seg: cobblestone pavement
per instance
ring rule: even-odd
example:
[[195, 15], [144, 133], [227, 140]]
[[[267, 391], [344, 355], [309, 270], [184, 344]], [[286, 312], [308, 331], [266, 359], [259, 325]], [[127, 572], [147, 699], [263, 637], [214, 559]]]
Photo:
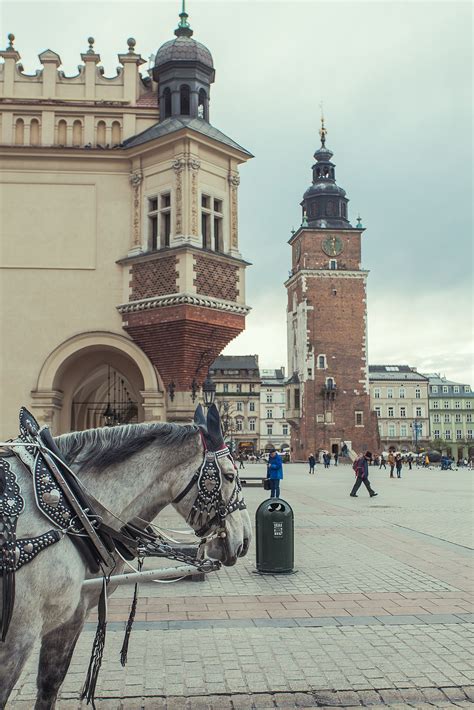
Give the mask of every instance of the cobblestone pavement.
[[[281, 494], [294, 506], [296, 575], [255, 575], [255, 549], [233, 568], [225, 568], [200, 583], [185, 581], [171, 585], [143, 584], [126, 669], [122, 669], [118, 659], [133, 589], [129, 586], [119, 587], [110, 600], [108, 639], [98, 689], [98, 707], [131, 710], [142, 708], [176, 710], [374, 706], [394, 707], [474, 707], [473, 614], [473, 549], [472, 471], [406, 470], [401, 480], [389, 479], [386, 471], [371, 470], [371, 482], [380, 495], [371, 500], [361, 488], [357, 499], [348, 496], [354, 478], [349, 466], [341, 466], [309, 476], [304, 465], [288, 465]], [[76, 708], [91, 649], [96, 617], [92, 615], [79, 641], [62, 693], [59, 709]], [[7, 708], [32, 708], [35, 694], [35, 656], [23, 675]], [[251, 515], [266, 494], [261, 489], [251, 488], [244, 490]], [[172, 510], [161, 513], [159, 524], [174, 527], [182, 525]], [[263, 466], [248, 466], [248, 475], [265, 475]]]

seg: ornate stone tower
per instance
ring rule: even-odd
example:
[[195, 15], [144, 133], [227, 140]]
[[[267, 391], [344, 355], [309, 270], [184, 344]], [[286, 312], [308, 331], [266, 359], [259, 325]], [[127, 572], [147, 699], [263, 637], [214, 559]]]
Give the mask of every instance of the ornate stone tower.
[[357, 453], [365, 449], [378, 450], [378, 435], [377, 422], [370, 411], [368, 381], [366, 283], [368, 272], [361, 268], [361, 238], [364, 230], [359, 220], [355, 228], [349, 223], [346, 192], [335, 182], [335, 166], [332, 160], [333, 154], [326, 146], [326, 129], [322, 118], [321, 146], [315, 153], [312, 184], [305, 193], [302, 202], [302, 224], [289, 241], [292, 248], [292, 270], [286, 285], [288, 296], [288, 343], [289, 373], [287, 418], [290, 422], [293, 454], [295, 459], [302, 460], [321, 449], [339, 453], [344, 443]]
[[225, 346], [243, 330], [248, 309], [245, 304], [244, 273], [247, 263], [241, 259], [238, 243], [237, 201], [239, 180], [238, 166], [253, 156], [209, 123], [210, 86], [215, 76], [212, 56], [206, 47], [194, 39], [184, 4], [175, 38], [167, 42], [158, 50], [152, 75], [157, 91], [161, 119], [154, 126], [124, 142], [123, 148], [133, 157], [132, 183], [134, 191], [136, 241], [126, 258], [120, 261], [127, 271], [128, 301], [120, 306], [124, 328], [157, 367], [167, 391], [167, 413], [171, 420], [190, 419], [197, 390], [205, 379], [208, 368]]

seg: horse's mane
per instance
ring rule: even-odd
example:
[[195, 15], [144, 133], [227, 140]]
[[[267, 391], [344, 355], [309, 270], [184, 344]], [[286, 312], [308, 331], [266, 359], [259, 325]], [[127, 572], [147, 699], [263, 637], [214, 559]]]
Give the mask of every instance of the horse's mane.
[[98, 428], [61, 435], [54, 439], [68, 465], [74, 464], [80, 469], [85, 467], [92, 468], [104, 468], [124, 460], [157, 440], [166, 445], [181, 444], [197, 433], [198, 427], [191, 425], [182, 425], [166, 423], [146, 423], [144, 424], [132, 424], [120, 426]]

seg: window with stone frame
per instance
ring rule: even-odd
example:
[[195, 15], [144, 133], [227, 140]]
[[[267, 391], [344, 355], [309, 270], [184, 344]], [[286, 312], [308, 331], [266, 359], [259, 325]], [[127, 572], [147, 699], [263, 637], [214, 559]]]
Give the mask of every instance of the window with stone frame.
[[224, 247], [223, 240], [224, 236], [223, 231], [223, 201], [206, 194], [202, 194], [201, 199], [201, 226], [202, 244], [203, 248], [218, 252], [224, 252]]
[[451, 440], [451, 430], [447, 429], [446, 431], [445, 429], [445, 439], [447, 440]]
[[255, 418], [250, 418], [249, 421], [249, 431], [254, 432], [256, 429], [256, 422]]
[[449, 413], [446, 413], [444, 416], [444, 422], [446, 423], [450, 423], [451, 421], [451, 417]]
[[239, 401], [237, 402], [236, 403], [236, 411], [241, 412], [243, 411], [243, 402]]
[[459, 393], [460, 391], [460, 387], [458, 386], [453, 386], [453, 393]]
[[228, 393], [229, 391], [229, 385], [228, 383], [224, 383], [223, 386], [223, 391], [224, 393]]
[[440, 414], [436, 413], [433, 418], [434, 423], [440, 423]]
[[355, 426], [362, 426], [364, 425], [363, 418], [363, 412], [361, 411], [356, 411], [355, 414]]
[[381, 415], [381, 407], [379, 406], [375, 406], [374, 410], [376, 414], [377, 417], [380, 417]]
[[267, 390], [266, 397], [266, 402], [268, 403], [272, 403], [273, 401], [273, 396], [271, 390]]
[[438, 393], [438, 386], [434, 385], [431, 388], [432, 393]]
[[439, 400], [434, 400], [433, 403], [433, 409], [437, 409], [441, 408], [439, 406]]
[[472, 429], [468, 429], [467, 432], [467, 439], [472, 440], [473, 438], [473, 431]]
[[394, 407], [390, 406], [388, 408], [388, 417], [394, 417]]
[[415, 391], [415, 397], [416, 399], [420, 399], [421, 397], [421, 390], [418, 388], [416, 388]]
[[435, 439], [439, 439], [440, 437], [440, 430], [436, 429], [434, 431], [434, 437]]
[[402, 424], [401, 426], [400, 424], [400, 436], [402, 437], [406, 437], [407, 435], [407, 426], [406, 424]]
[[393, 388], [389, 387], [391, 388], [387, 388], [387, 398], [389, 399], [393, 399]]
[[401, 407], [400, 408], [400, 417], [405, 418], [406, 416], [406, 408], [407, 407], [403, 406]]
[[241, 418], [237, 418], [236, 421], [236, 430], [240, 432], [241, 431], [243, 431], [243, 419]]
[[376, 399], [380, 399], [381, 392], [380, 388], [375, 388], [374, 391], [374, 398]]
[[469, 401], [467, 401], [465, 405], [466, 410], [467, 409], [471, 409], [471, 402]]
[[273, 413], [271, 409], [267, 409], [266, 412], [266, 418], [268, 419], [272, 419], [273, 417]]
[[466, 416], [466, 422], [470, 423], [471, 421], [472, 423], [472, 413], [467, 413]]
[[459, 401], [455, 401], [455, 409], [461, 409], [461, 402]]
[[422, 408], [420, 407], [416, 407], [416, 411], [415, 409], [416, 415], [417, 417], [421, 417], [422, 415]]
[[388, 427], [388, 437], [392, 438], [395, 437], [396, 433], [395, 425], [393, 424], [389, 424]]
[[405, 391], [404, 387], [400, 387], [399, 390], [399, 397], [400, 399], [405, 398]]
[[159, 195], [148, 197], [148, 240], [149, 248], [153, 251], [170, 246], [171, 228], [171, 195], [168, 191]]
[[327, 361], [326, 356], [327, 355], [322, 354], [318, 355], [318, 369], [326, 369], [327, 365]]
[[461, 440], [463, 438], [462, 434], [462, 430], [456, 430], [456, 438], [457, 440]]
[[442, 390], [444, 394], [445, 393], [448, 393], [449, 391], [449, 387], [447, 386], [443, 386]]
[[455, 421], [456, 423], [460, 423], [462, 422], [462, 418], [460, 413], [456, 413], [455, 416]]
[[254, 412], [255, 410], [255, 402], [250, 402], [249, 405], [249, 411]]
[[288, 434], [288, 426], [289, 425], [286, 424], [282, 425], [282, 432], [283, 436], [287, 436]]
[[443, 404], [444, 409], [448, 409], [450, 408], [450, 404], [449, 401], [445, 400], [444, 399]]
[[273, 425], [269, 424], [267, 424], [267, 436], [272, 436], [273, 434]]

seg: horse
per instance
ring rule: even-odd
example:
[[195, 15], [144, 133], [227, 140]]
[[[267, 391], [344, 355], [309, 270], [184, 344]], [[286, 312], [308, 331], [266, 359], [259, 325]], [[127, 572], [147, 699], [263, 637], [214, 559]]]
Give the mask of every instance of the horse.
[[[169, 503], [201, 535], [205, 526], [207, 535], [220, 527], [213, 519], [205, 521], [196, 509], [199, 497], [196, 479], [207, 451], [220, 452], [221, 501], [228, 509], [224, 521], [225, 532], [211, 538], [205, 548], [206, 555], [229, 567], [247, 553], [251, 536], [250, 519], [243, 505], [230, 507], [230, 501], [239, 496], [238, 477], [234, 463], [224, 444], [217, 408], [212, 404], [205, 420], [201, 406], [196, 411], [194, 424], [145, 423], [92, 429], [53, 437], [63, 458], [86, 489], [110, 514], [104, 522], [118, 530], [121, 522], [138, 518], [151, 522]], [[83, 581], [93, 577], [80, 553], [66, 534], [63, 539], [46, 549], [16, 572], [16, 599], [5, 643], [0, 642], [0, 709], [4, 708], [37, 639], [41, 639], [37, 679], [36, 710], [53, 710], [61, 686], [68, 670], [75, 646], [89, 610], [98, 604], [100, 591], [95, 588], [83, 588]], [[17, 524], [17, 539], [40, 535], [50, 526], [36, 506], [30, 474], [16, 457], [9, 457], [10, 466], [14, 470], [25, 504]], [[121, 573], [124, 565], [123, 560], [114, 552], [114, 573]], [[115, 589], [112, 576], [109, 585], [109, 593]]]

